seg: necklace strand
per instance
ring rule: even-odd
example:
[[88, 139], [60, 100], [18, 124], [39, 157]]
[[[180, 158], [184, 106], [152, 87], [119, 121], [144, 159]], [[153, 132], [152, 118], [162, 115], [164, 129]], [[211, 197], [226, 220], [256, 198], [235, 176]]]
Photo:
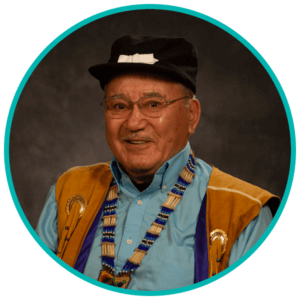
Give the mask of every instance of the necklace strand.
[[195, 173], [195, 159], [192, 149], [191, 151], [188, 162], [179, 176], [173, 188], [168, 194], [166, 201], [161, 205], [161, 209], [159, 213], [139, 245], [135, 250], [133, 254], [126, 262], [119, 274], [115, 275], [114, 271], [115, 271], [114, 261], [115, 255], [115, 235], [116, 219], [117, 217], [116, 212], [118, 196], [118, 188], [114, 179], [112, 183], [106, 199], [103, 216], [103, 234], [101, 246], [102, 246], [102, 268], [98, 281], [126, 289], [130, 283], [131, 277], [131, 273], [135, 271], [140, 265], [142, 260], [156, 240], [160, 236], [160, 232], [164, 229], [170, 215], [180, 201], [187, 187], [191, 183]]

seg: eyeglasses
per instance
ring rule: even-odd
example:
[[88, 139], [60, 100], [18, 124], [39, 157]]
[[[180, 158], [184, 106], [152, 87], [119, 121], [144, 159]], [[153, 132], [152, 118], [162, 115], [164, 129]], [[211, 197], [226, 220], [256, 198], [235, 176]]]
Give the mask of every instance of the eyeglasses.
[[143, 114], [149, 117], [156, 118], [161, 116], [163, 111], [166, 106], [178, 100], [186, 99], [187, 98], [191, 98], [187, 96], [172, 100], [168, 101], [163, 97], [159, 96], [149, 96], [141, 97], [138, 101], [134, 102], [131, 101], [127, 98], [123, 96], [115, 96], [104, 99], [102, 104], [106, 113], [112, 118], [119, 119], [127, 117], [131, 112], [133, 108], [133, 104], [138, 104], [139, 108]]

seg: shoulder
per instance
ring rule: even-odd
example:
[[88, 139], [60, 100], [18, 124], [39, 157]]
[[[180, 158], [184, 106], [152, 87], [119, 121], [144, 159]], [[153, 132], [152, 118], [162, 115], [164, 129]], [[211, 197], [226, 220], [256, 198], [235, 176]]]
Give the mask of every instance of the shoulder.
[[112, 173], [110, 169], [110, 165], [108, 161], [107, 163], [100, 163], [92, 165], [74, 167], [68, 170], [59, 177], [56, 184], [56, 197], [58, 202], [62, 197], [66, 199], [73, 195], [78, 194], [89, 193], [93, 190], [95, 186], [102, 186], [106, 188], [110, 183], [113, 177]]
[[208, 195], [213, 196], [217, 196], [217, 201], [228, 202], [228, 201], [235, 205], [252, 206], [259, 206], [260, 208], [272, 199], [272, 205], [276, 211], [280, 201], [279, 197], [278, 197], [267, 191], [259, 187], [244, 181], [221, 171], [217, 168], [213, 167], [209, 181], [207, 191]]
[[212, 167], [204, 161], [199, 158], [195, 157], [195, 161], [196, 165], [195, 172], [197, 176], [202, 177], [206, 177], [207, 179], [208, 180], [212, 171]]
[[74, 167], [68, 170], [59, 177], [56, 183], [55, 193], [56, 195], [56, 200], [58, 204], [64, 207], [68, 200], [75, 195], [80, 195], [89, 201], [90, 197], [95, 194], [100, 193], [107, 190], [112, 180], [113, 176], [111, 172], [109, 163], [99, 163], [94, 165], [82, 166]]
[[76, 166], [69, 169], [65, 172], [59, 177], [58, 181], [69, 178], [70, 177], [87, 176], [91, 176], [100, 175], [101, 173], [110, 172], [110, 162], [102, 162], [104, 163], [99, 163], [91, 165], [83, 166]]

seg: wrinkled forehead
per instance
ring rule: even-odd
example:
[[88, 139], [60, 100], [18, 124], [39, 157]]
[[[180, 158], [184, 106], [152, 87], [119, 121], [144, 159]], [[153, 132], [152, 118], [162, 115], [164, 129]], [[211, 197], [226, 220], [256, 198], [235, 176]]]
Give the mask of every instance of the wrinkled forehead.
[[105, 96], [107, 95], [108, 88], [110, 88], [113, 86], [117, 86], [117, 87], [124, 81], [128, 82], [132, 82], [138, 80], [140, 88], [141, 86], [141, 89], [144, 82], [145, 85], [150, 82], [149, 81], [158, 86], [162, 89], [166, 88], [166, 91], [171, 86], [177, 87], [179, 92], [185, 93], [186, 87], [182, 84], [181, 83], [167, 77], [157, 74], [146, 73], [134, 72], [129, 72], [131, 73], [127, 73], [119, 74], [110, 79], [104, 90]]

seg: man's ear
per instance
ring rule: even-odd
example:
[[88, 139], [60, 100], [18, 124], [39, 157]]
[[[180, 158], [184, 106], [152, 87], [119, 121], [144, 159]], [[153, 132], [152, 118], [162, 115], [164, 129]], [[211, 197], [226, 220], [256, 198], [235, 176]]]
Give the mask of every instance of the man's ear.
[[194, 134], [195, 131], [200, 119], [201, 113], [201, 106], [199, 101], [195, 98], [192, 98], [189, 107], [189, 134]]

